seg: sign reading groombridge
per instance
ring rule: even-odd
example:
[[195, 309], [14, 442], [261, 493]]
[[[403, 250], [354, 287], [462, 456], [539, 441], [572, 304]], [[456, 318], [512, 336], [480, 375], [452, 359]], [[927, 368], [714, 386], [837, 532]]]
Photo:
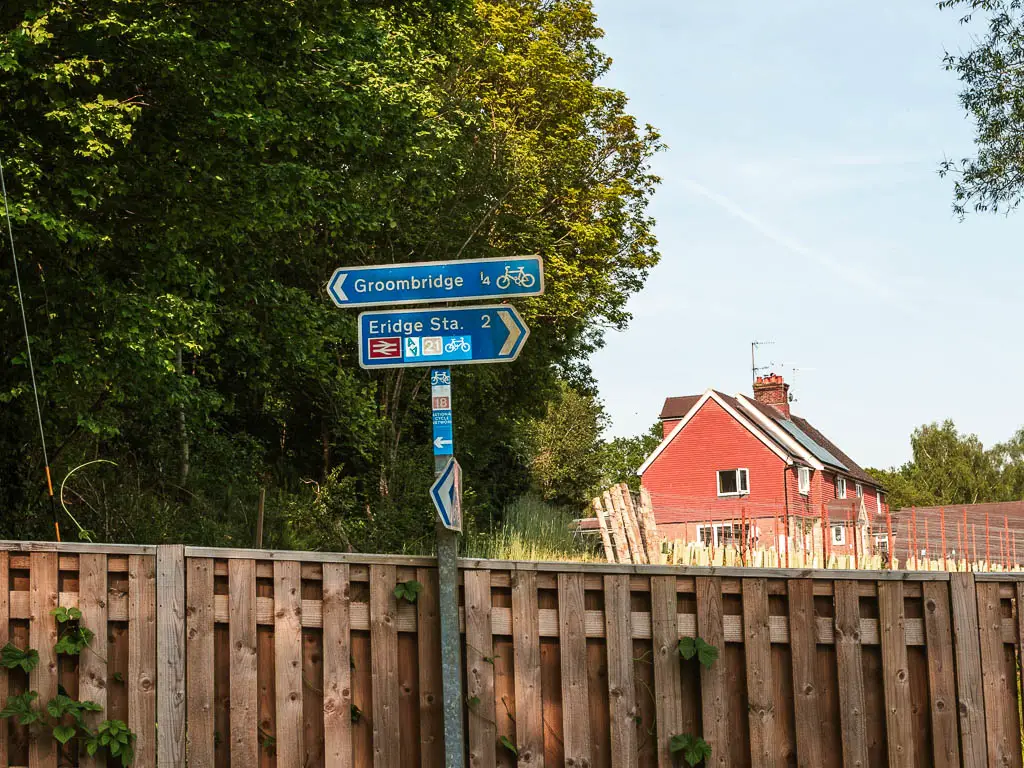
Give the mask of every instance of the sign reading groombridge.
[[327, 286], [333, 302], [343, 308], [400, 304], [416, 304], [514, 297], [539, 296], [545, 291], [542, 261], [539, 256], [516, 256], [483, 259], [349, 267], [337, 268]]

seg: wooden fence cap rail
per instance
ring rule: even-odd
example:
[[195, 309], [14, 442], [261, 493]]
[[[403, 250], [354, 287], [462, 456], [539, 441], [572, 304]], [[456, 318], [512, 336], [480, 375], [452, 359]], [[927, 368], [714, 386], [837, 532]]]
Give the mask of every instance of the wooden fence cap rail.
[[0, 540], [0, 551], [25, 552], [58, 552], [68, 554], [101, 554], [124, 555], [155, 555], [158, 547], [154, 545], [134, 545], [102, 543], [98, 544], [79, 542], [72, 542], [62, 543], [42, 541], [28, 541]]
[[[930, 571], [799, 569], [739, 567], [713, 567], [590, 562], [527, 561], [469, 559], [459, 559], [459, 567], [473, 569], [567, 572], [585, 572], [593, 574], [627, 574], [645, 576], [667, 575], [682, 576], [705, 576], [739, 578], [812, 579], [878, 581], [949, 581], [948, 572]], [[988, 574], [995, 577], [1001, 574]]]

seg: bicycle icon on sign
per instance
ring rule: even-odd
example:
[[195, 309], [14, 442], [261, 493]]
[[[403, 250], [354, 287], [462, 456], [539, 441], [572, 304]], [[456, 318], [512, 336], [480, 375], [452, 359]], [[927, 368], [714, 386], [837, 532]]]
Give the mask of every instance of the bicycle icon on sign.
[[514, 271], [506, 264], [504, 275], [499, 276], [496, 280], [496, 286], [503, 290], [509, 288], [511, 284], [524, 288], [530, 288], [535, 284], [536, 278], [532, 275], [525, 272], [525, 267], [521, 266]]
[[451, 338], [446, 344], [445, 347], [445, 353], [463, 352], [467, 353], [471, 351], [471, 346], [464, 337]]
[[432, 386], [447, 385], [451, 384], [451, 379], [450, 374], [446, 371], [433, 371], [431, 382]]

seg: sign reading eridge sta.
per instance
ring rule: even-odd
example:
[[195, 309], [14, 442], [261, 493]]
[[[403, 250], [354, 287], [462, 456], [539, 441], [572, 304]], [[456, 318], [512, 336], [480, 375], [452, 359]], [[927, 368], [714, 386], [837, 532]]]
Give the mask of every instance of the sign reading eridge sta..
[[429, 303], [542, 295], [544, 288], [543, 266], [540, 256], [518, 256], [489, 259], [477, 259], [339, 268], [333, 273], [327, 287], [332, 300], [338, 307], [350, 307]]

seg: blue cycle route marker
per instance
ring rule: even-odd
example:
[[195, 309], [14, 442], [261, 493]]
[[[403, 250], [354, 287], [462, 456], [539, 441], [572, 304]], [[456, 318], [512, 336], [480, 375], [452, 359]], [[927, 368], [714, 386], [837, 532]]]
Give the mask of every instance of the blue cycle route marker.
[[494, 258], [337, 268], [326, 286], [333, 302], [341, 308], [401, 304], [431, 303], [540, 295], [544, 292], [543, 265], [539, 255]]
[[359, 320], [360, 365], [367, 369], [510, 362], [517, 358], [529, 334], [529, 330], [514, 306], [502, 304], [461, 308], [387, 310], [360, 313]]
[[431, 372], [432, 421], [433, 429], [432, 447], [435, 456], [450, 456], [454, 453], [453, 444], [453, 430], [451, 388], [451, 374], [449, 368], [435, 368]]

